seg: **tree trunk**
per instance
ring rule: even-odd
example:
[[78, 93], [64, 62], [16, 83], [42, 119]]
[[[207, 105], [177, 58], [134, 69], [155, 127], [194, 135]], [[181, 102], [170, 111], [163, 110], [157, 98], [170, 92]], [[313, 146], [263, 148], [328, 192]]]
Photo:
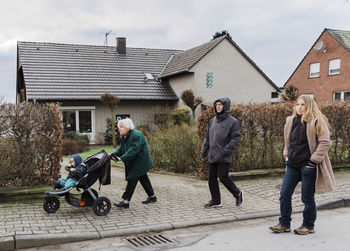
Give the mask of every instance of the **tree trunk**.
[[112, 128], [112, 134], [113, 146], [115, 149], [117, 145], [116, 136], [115, 120], [115, 118], [114, 109], [111, 109], [111, 113], [112, 117], [111, 116]]

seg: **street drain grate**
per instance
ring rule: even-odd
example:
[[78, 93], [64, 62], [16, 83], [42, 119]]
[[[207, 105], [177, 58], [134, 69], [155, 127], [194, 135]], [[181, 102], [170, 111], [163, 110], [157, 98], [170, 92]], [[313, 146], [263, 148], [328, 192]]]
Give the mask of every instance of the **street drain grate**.
[[173, 243], [174, 243], [174, 241], [159, 234], [157, 235], [152, 235], [148, 234], [150, 235], [145, 235], [134, 237], [126, 238], [126, 239], [130, 245], [131, 244], [134, 247], [138, 248], [151, 246], [164, 244]]

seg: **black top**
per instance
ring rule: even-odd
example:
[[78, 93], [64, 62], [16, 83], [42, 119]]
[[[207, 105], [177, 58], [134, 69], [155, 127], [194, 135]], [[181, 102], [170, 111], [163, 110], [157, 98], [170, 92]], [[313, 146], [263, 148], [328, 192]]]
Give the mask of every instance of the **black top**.
[[301, 123], [301, 117], [297, 117], [293, 119], [293, 123], [292, 128], [290, 139], [290, 145], [288, 153], [288, 162], [290, 167], [294, 167], [297, 168], [301, 167], [307, 163], [310, 159], [311, 155], [307, 139], [306, 128], [306, 122]]

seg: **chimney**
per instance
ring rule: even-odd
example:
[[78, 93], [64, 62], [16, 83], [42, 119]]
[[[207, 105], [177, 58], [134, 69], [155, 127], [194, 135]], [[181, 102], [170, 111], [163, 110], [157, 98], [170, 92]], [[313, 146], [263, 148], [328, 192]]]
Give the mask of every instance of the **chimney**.
[[124, 37], [117, 37], [116, 40], [116, 50], [118, 54], [124, 54], [125, 56], [126, 52], [126, 38]]

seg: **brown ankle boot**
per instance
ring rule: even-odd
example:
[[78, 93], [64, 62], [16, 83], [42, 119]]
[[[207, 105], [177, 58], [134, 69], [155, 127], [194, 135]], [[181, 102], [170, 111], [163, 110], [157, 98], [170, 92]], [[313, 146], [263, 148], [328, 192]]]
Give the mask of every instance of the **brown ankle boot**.
[[289, 228], [285, 227], [280, 224], [277, 224], [277, 225], [269, 227], [269, 229], [276, 233], [290, 232], [292, 230]]

